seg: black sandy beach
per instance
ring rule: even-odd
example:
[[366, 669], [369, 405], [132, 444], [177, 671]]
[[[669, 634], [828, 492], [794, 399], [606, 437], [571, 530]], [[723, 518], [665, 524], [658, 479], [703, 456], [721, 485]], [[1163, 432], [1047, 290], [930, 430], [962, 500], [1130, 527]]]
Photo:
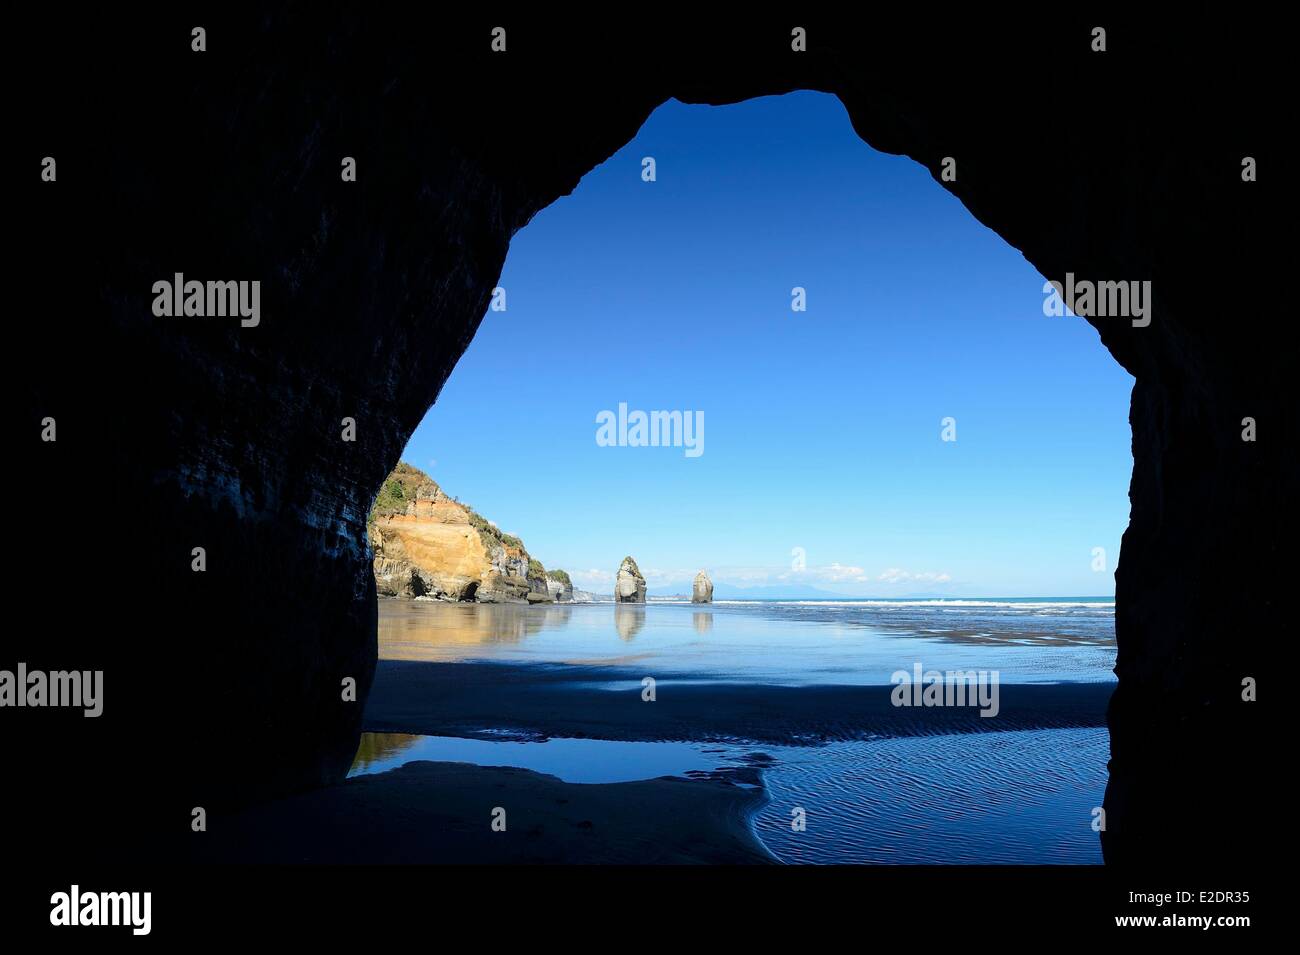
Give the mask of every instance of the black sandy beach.
[[737, 741], [778, 744], [814, 744], [837, 740], [972, 732], [1101, 726], [1113, 683], [1002, 684], [997, 716], [981, 717], [975, 707], [895, 707], [890, 699], [894, 686], [787, 685], [700, 681], [692, 675], [657, 675], [655, 702], [642, 701], [642, 672], [630, 668], [533, 664], [405, 662], [381, 659], [363, 723], [367, 731], [475, 737], [491, 730], [491, 738], [501, 739], [503, 730], [521, 738], [586, 737], [615, 740]]
[[[750, 819], [765, 801], [758, 769], [727, 769], [702, 776], [600, 784], [575, 784], [529, 770], [416, 760], [384, 773], [355, 777], [340, 785], [269, 803], [220, 821], [221, 838], [207, 842], [197, 861], [368, 863], [758, 863], [775, 861], [751, 831]], [[642, 700], [641, 673], [610, 667], [380, 661], [363, 728], [373, 732], [540, 740], [551, 736], [641, 741], [661, 740], [815, 745], [834, 740], [1011, 730], [1102, 726], [1113, 683], [1003, 685], [998, 716], [983, 719], [974, 708], [917, 708], [892, 706], [889, 686], [786, 686], [685, 682], [659, 677], [653, 704]], [[507, 831], [492, 830], [492, 809], [507, 808]]]

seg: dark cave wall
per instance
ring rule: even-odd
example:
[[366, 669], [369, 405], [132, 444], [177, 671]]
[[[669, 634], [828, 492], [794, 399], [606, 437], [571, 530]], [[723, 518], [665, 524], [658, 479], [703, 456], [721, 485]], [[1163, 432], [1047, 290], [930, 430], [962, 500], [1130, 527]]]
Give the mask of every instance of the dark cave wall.
[[[1244, 76], [1231, 56], [1201, 60], [1207, 31], [1229, 52], [1256, 39], [1192, 14], [1174, 23], [1113, 21], [1107, 54], [1088, 51], [1089, 19], [1064, 16], [1018, 25], [937, 18], [809, 23], [810, 53], [790, 54], [788, 24], [648, 20], [635, 32], [598, 22], [505, 20], [509, 50], [489, 52], [490, 21], [362, 17], [325, 8], [272, 5], [257, 15], [127, 14], [71, 32], [33, 21], [20, 35], [57, 77], [20, 103], [21, 271], [28, 279], [12, 362], [23, 414], [10, 421], [22, 476], [40, 475], [40, 506], [18, 508], [16, 535], [33, 549], [17, 588], [58, 603], [48, 622], [18, 634], [3, 664], [103, 666], [114, 707], [91, 729], [56, 714], [55, 731], [92, 734], [75, 763], [31, 739], [23, 752], [35, 782], [23, 810], [39, 823], [69, 811], [69, 787], [112, 778], [108, 803], [121, 824], [98, 843], [187, 829], [191, 805], [223, 809], [342, 777], [355, 747], [362, 705], [341, 700], [345, 676], [368, 688], [375, 660], [375, 599], [363, 534], [370, 500], [476, 330], [514, 232], [625, 143], [665, 98], [720, 103], [808, 87], [838, 94], [859, 134], [875, 148], [912, 157], [937, 175], [942, 156], [958, 159], [958, 181], [945, 187], [1049, 277], [1152, 280], [1155, 314], [1150, 328], [1097, 318], [1100, 340], [1134, 376], [1132, 518], [1117, 571], [1120, 686], [1110, 709], [1113, 755], [1105, 848], [1110, 861], [1234, 855], [1257, 819], [1256, 789], [1230, 782], [1205, 753], [1237, 752], [1236, 764], [1259, 766], [1258, 717], [1239, 697], [1242, 676], [1259, 676], [1264, 641], [1278, 628], [1279, 521], [1295, 488], [1294, 443], [1282, 439], [1283, 352], [1249, 322], [1269, 312], [1256, 259], [1264, 255], [1265, 184], [1240, 182], [1240, 157], [1260, 153], [1263, 105], [1236, 95]], [[151, 283], [179, 271], [198, 279], [261, 279], [262, 324], [153, 318]], [[143, 746], [152, 754], [137, 780], [122, 780], [119, 756]], [[37, 156], [58, 157], [58, 184], [36, 182]], [[57, 417], [59, 442], [39, 443], [37, 421]], [[189, 51], [189, 28], [208, 27], [208, 53]], [[1258, 443], [1239, 440], [1244, 415], [1261, 421]], [[340, 182], [341, 157], [357, 157], [359, 182]], [[50, 731], [27, 712], [14, 724], [26, 735]], [[191, 547], [207, 548], [208, 571], [191, 572]], [[341, 441], [342, 418], [356, 418], [357, 441]], [[1204, 825], [1206, 800], [1223, 810]]]

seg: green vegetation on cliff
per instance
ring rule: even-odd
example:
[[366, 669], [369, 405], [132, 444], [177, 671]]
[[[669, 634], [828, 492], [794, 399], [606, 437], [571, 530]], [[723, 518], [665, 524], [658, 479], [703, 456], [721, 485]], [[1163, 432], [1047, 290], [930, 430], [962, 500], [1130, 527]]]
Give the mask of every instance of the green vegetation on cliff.
[[404, 462], [400, 462], [385, 480], [373, 505], [368, 520], [372, 524], [377, 518], [406, 513], [407, 503], [415, 500], [420, 489], [431, 487], [437, 492], [438, 484], [424, 472]]
[[458, 501], [468, 511], [470, 524], [481, 533], [507, 548], [512, 548], [522, 551], [526, 550], [521, 539], [515, 536], [503, 532], [471, 507]]
[[546, 573], [548, 578], [555, 580], [563, 584], [571, 587], [572, 585], [570, 577], [567, 572], [561, 569], [552, 569]]
[[[379, 518], [406, 513], [407, 503], [415, 501], [419, 490], [432, 488], [435, 494], [441, 490], [438, 484], [426, 473], [405, 462], [400, 462], [385, 480], [370, 511], [368, 523], [373, 524]], [[452, 499], [467, 511], [471, 526], [506, 549], [514, 549], [526, 554], [526, 548], [520, 538], [502, 531], [467, 504], [454, 497]]]

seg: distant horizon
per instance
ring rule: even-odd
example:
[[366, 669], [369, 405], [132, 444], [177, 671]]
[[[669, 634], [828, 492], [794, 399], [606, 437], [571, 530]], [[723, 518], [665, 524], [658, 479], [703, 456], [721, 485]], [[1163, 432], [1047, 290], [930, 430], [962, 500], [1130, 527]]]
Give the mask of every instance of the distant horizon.
[[[854, 594], [810, 588], [784, 590], [781, 586], [761, 586], [743, 587], [714, 579], [714, 601], [751, 599], [760, 600], [897, 601], [1036, 601], [1114, 601], [1114, 594], [1095, 593], [1091, 594], [1008, 594], [1004, 593], [986, 594], [967, 592], [940, 592], [926, 591], [897, 594], [870, 593]], [[681, 598], [688, 599], [692, 596], [690, 583], [684, 586], [676, 584], [647, 587], [648, 600]], [[612, 599], [612, 587], [609, 593], [578, 586], [579, 590]]]
[[[762, 570], [751, 568], [745, 570], [749, 582], [741, 582], [725, 573], [715, 574], [706, 568], [685, 572], [642, 568], [649, 596], [690, 595], [695, 574], [702, 569], [708, 574], [715, 589], [715, 595], [734, 592], [756, 594], [777, 598], [787, 596], [791, 599], [897, 600], [902, 599], [1063, 599], [1080, 595], [1075, 591], [1027, 591], [1013, 592], [983, 587], [968, 581], [953, 581], [940, 584], [943, 588], [890, 593], [879, 590], [868, 590], [866, 584], [854, 589], [833, 589], [818, 583], [821, 579], [821, 569], [812, 575], [775, 568], [767, 569], [767, 578], [756, 577]], [[546, 568], [565, 571], [578, 589], [594, 593], [612, 593], [617, 566], [608, 571], [598, 569], [578, 570], [541, 561]], [[1094, 591], [1081, 595], [1090, 599], [1114, 599], [1113, 580], [1110, 591]]]
[[[1114, 595], [1095, 594], [1091, 595], [1051, 595], [1045, 594], [1023, 595], [927, 594], [916, 594], [885, 596], [877, 594], [860, 596], [841, 594], [827, 594], [820, 597], [810, 597], [796, 596], [783, 597], [775, 595], [763, 599], [870, 601], [962, 601], [967, 600], [990, 601], [1034, 600], [1053, 601], [1114, 601]], [[689, 599], [691, 594], [686, 592], [672, 594], [650, 593], [647, 599], [682, 597]], [[715, 598], [724, 600], [743, 599], [732, 597]]]

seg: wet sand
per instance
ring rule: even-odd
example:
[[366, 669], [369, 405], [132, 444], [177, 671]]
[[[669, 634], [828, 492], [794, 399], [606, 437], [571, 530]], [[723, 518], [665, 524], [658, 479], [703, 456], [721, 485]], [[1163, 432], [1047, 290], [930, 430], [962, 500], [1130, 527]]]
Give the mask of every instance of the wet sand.
[[893, 686], [776, 685], [679, 681], [662, 674], [657, 678], [654, 703], [642, 700], [641, 672], [623, 668], [501, 663], [441, 663], [380, 660], [363, 724], [366, 731], [491, 738], [587, 737], [635, 741], [748, 741], [782, 744], [810, 744], [840, 740], [1010, 730], [1101, 727], [1114, 683], [1005, 684], [1000, 687], [998, 715], [982, 718], [974, 707], [895, 707], [889, 699]]
[[[670, 778], [595, 785], [565, 783], [553, 776], [507, 767], [481, 767], [463, 763], [417, 761], [381, 774], [352, 778], [343, 784], [271, 803], [232, 818], [214, 819], [197, 862], [400, 864], [749, 864], [775, 861], [753, 834], [748, 819], [764, 800], [761, 790], [742, 787], [744, 772], [689, 779]], [[493, 831], [493, 810], [505, 809], [505, 831]]]
[[[755, 863], [776, 861], [755, 835], [751, 820], [767, 799], [754, 768], [732, 768], [711, 773], [628, 782], [581, 784], [522, 769], [446, 762], [417, 761], [212, 821], [198, 861], [467, 864], [472, 863]], [[706, 683], [660, 674], [654, 703], [642, 700], [641, 673], [626, 668], [535, 664], [380, 661], [362, 724], [366, 731], [491, 739], [567, 737], [631, 741], [766, 742], [799, 746], [846, 740], [1012, 730], [1103, 726], [1112, 683], [1021, 684], [1000, 686], [999, 715], [983, 719], [975, 708], [893, 706], [889, 686], [781, 686], [744, 683]], [[492, 831], [494, 808], [506, 809], [506, 832]]]

